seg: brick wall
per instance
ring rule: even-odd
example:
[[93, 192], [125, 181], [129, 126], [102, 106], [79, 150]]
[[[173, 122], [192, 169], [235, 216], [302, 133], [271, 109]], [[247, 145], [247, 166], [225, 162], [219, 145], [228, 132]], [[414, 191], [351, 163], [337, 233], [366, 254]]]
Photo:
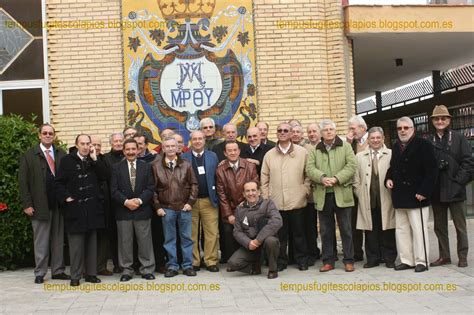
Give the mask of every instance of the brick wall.
[[[299, 29], [277, 28], [277, 22], [281, 20], [303, 21], [307, 20], [320, 21], [327, 20], [342, 21], [342, 9], [340, 0], [254, 0], [254, 11], [259, 112], [259, 119], [270, 123], [270, 137], [275, 138], [274, 131], [278, 122], [292, 118], [298, 119], [304, 124], [326, 118], [331, 118], [337, 123], [339, 132], [345, 131], [347, 118], [352, 115], [354, 101], [351, 46], [340, 28], [332, 29]], [[108, 150], [106, 137], [114, 131], [122, 129], [125, 123], [121, 33], [119, 29], [72, 29], [59, 28], [48, 30], [48, 52], [51, 117], [61, 139], [71, 145], [76, 135], [81, 132], [103, 136], [104, 151]], [[120, 0], [47, 0], [47, 21], [89, 20], [93, 21], [120, 20]]]
[[343, 15], [340, 0], [255, 0], [254, 5], [254, 14], [257, 54], [257, 74], [259, 113], [259, 119], [266, 121], [270, 124], [270, 135], [274, 138], [276, 126], [279, 122], [293, 118], [299, 119], [305, 125], [310, 122], [318, 121], [324, 118], [331, 118], [336, 122], [339, 132], [345, 132], [348, 117], [352, 115], [354, 101], [351, 46], [341, 28], [326, 29], [306, 28], [279, 28], [278, 24], [285, 21], [297, 21], [301, 23], [311, 20], [315, 22], [327, 21], [342, 21]]
[[[123, 129], [125, 122], [121, 34], [120, 29], [82, 29], [50, 28], [48, 32], [48, 54], [51, 121], [57, 129], [59, 138], [70, 145], [74, 144], [75, 136], [79, 133], [88, 133], [102, 136], [104, 149], [108, 150], [108, 142], [106, 138], [114, 131]], [[47, 21], [70, 21], [74, 20], [93, 21], [120, 20], [120, 0], [46, 0]]]

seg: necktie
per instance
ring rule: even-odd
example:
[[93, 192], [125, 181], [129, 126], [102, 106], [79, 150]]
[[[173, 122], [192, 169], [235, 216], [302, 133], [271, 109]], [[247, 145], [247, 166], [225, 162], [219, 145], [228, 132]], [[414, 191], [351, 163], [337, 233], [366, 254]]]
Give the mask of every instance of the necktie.
[[172, 172], [173, 170], [174, 172], [174, 165], [173, 161], [171, 161], [169, 162], [169, 166]]
[[199, 153], [197, 153], [196, 157], [199, 158], [201, 158], [201, 154]]
[[134, 162], [130, 162], [130, 180], [132, 191], [136, 190], [135, 189], [136, 179], [136, 169], [134, 165]]
[[373, 154], [372, 166], [374, 175], [378, 176], [378, 159], [377, 155], [378, 151], [374, 151]]
[[232, 167], [235, 173], [236, 171], [237, 173], [238, 168], [237, 164], [233, 164]]
[[50, 152], [52, 151], [49, 149], [47, 149], [46, 151], [45, 149], [47, 162], [51, 171], [54, 177], [55, 175], [55, 164]]

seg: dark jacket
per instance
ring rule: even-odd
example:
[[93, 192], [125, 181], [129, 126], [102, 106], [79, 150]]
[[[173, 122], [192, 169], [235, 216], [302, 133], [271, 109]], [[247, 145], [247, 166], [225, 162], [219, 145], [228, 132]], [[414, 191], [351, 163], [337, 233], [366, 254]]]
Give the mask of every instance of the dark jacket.
[[153, 209], [165, 208], [169, 208], [176, 211], [182, 210], [185, 204], [193, 205], [197, 199], [198, 191], [198, 182], [190, 162], [182, 159], [178, 156], [176, 165], [173, 171], [167, 166], [165, 156], [160, 160], [158, 160], [152, 164], [153, 172], [155, 178], [154, 201]]
[[[111, 181], [111, 191], [116, 220], [146, 220], [151, 218], [153, 213], [152, 204], [154, 189], [154, 179], [151, 164], [137, 159], [136, 162], [136, 171], [135, 190], [132, 190], [128, 166], [128, 161], [124, 160], [118, 163], [113, 166]], [[126, 199], [140, 198], [142, 201], [142, 205], [137, 209], [132, 211], [123, 205]]]
[[221, 217], [224, 222], [228, 222], [228, 217], [234, 214], [236, 207], [244, 200], [243, 191], [243, 185], [249, 181], [256, 181], [258, 184], [258, 177], [255, 165], [241, 158], [239, 161], [239, 167], [237, 173], [233, 170], [228, 160], [224, 161], [217, 169], [216, 176], [217, 188], [217, 192], [219, 200], [219, 206]]
[[[48, 203], [48, 199], [46, 187], [46, 178], [49, 167], [39, 144], [37, 144], [26, 151], [20, 160], [19, 175], [19, 182], [20, 196], [23, 210], [29, 207], [33, 207], [35, 211], [31, 219], [42, 220], [49, 220], [50, 217], [49, 212], [51, 210]], [[61, 159], [66, 155], [66, 152], [60, 148], [53, 146], [56, 172], [60, 166]], [[54, 195], [54, 182], [52, 185], [53, 193]], [[57, 209], [57, 204], [53, 207]]]
[[[403, 151], [399, 141], [392, 147], [392, 155], [389, 168], [386, 175], [385, 182], [389, 179], [393, 180], [392, 199], [394, 208], [406, 208], [411, 209], [415, 208], [429, 206], [436, 181], [438, 170], [432, 144], [427, 140], [414, 136], [408, 143]], [[427, 198], [421, 202], [416, 199], [415, 194], [419, 194]]]
[[147, 148], [143, 156], [138, 156], [137, 159], [143, 161], [147, 163], [149, 163], [153, 162], [156, 157], [156, 154], [151, 153]]
[[[243, 247], [248, 248], [249, 242], [256, 238], [259, 242], [263, 243], [266, 238], [270, 236], [276, 236], [283, 223], [282, 222], [282, 218], [274, 203], [269, 199], [264, 200], [261, 196], [256, 205], [250, 207], [245, 201], [241, 206], [237, 207], [235, 214], [236, 218], [233, 231], [233, 235], [237, 242]], [[264, 220], [266, 224], [262, 224], [262, 219]]]
[[430, 136], [429, 139], [434, 146], [434, 150], [439, 172], [438, 178], [433, 196], [433, 201], [450, 202], [462, 201], [466, 200], [466, 186], [470, 180], [473, 169], [473, 159], [471, 151], [471, 147], [465, 137], [455, 131], [447, 130], [441, 139], [435, 134]]
[[272, 146], [261, 143], [253, 153], [249, 144], [245, 144], [242, 149], [240, 155], [241, 158], [247, 158], [254, 159], [259, 161], [259, 165], [257, 165], [257, 173], [260, 177], [261, 169], [264, 157], [267, 152], [275, 146]]
[[[213, 146], [212, 149], [212, 151], [216, 154], [219, 161], [220, 162], [226, 159], [225, 155], [224, 154], [224, 150], [226, 142], [227, 141], [223, 141], [218, 144]], [[244, 148], [244, 144], [242, 142], [236, 141], [235, 141], [238, 145], [241, 152]]]
[[[105, 180], [107, 175], [105, 163], [100, 159], [94, 161], [88, 156], [85, 162], [79, 158], [75, 150], [63, 158], [55, 180], [55, 187], [58, 200], [64, 213], [65, 229], [68, 233], [82, 233], [99, 228], [105, 227], [103, 207], [100, 198], [99, 180]], [[73, 202], [65, 202], [68, 197], [74, 198]]]
[[[203, 150], [204, 164], [204, 168], [205, 167], [209, 198], [213, 206], [217, 208], [218, 204], [218, 199], [216, 191], [216, 178], [215, 174], [219, 162], [217, 157], [214, 152], [207, 150]], [[190, 151], [182, 154], [181, 153], [181, 157], [186, 160], [193, 164], [193, 155], [192, 151]]]

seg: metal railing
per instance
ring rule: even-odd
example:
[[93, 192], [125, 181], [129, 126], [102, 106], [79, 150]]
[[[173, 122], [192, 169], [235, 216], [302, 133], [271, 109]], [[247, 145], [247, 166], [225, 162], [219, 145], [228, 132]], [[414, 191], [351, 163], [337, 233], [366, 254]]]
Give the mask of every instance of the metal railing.
[[381, 103], [378, 109], [375, 96], [357, 102], [356, 107], [357, 114], [366, 115], [373, 111], [390, 109], [395, 107], [402, 106], [417, 102], [435, 95], [449, 92], [453, 90], [456, 91], [460, 88], [470, 85], [474, 85], [474, 64], [470, 63], [441, 73], [438, 81], [434, 84], [432, 77], [425, 78], [395, 89], [381, 93]]

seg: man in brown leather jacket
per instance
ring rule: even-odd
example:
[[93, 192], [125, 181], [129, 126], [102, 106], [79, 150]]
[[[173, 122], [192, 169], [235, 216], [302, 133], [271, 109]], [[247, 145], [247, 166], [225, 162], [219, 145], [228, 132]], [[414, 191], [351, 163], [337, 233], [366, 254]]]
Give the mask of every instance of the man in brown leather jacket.
[[155, 178], [155, 189], [154, 208], [159, 216], [163, 216], [163, 227], [165, 239], [164, 246], [168, 255], [167, 270], [164, 277], [173, 277], [178, 274], [179, 266], [177, 260], [176, 237], [176, 224], [179, 224], [179, 230], [183, 260], [182, 268], [185, 275], [190, 276], [195, 276], [196, 274], [192, 267], [193, 255], [192, 257], [193, 243], [191, 235], [192, 225], [192, 216], [191, 214], [192, 206], [195, 202], [198, 194], [198, 182], [191, 165], [188, 161], [181, 159], [177, 154], [178, 145], [176, 140], [172, 137], [165, 139], [162, 146], [164, 153], [164, 157], [153, 164], [153, 170]]
[[224, 250], [222, 253], [226, 262], [234, 252], [238, 249], [239, 245], [232, 236], [235, 219], [235, 208], [245, 199], [242, 193], [244, 184], [249, 181], [253, 181], [258, 182], [258, 177], [255, 164], [249, 162], [245, 159], [239, 158], [240, 150], [237, 142], [229, 142], [225, 144], [224, 153], [226, 160], [218, 167], [216, 172], [217, 192], [219, 200], [219, 207], [222, 220], [224, 223], [224, 235], [220, 235], [224, 240]]

